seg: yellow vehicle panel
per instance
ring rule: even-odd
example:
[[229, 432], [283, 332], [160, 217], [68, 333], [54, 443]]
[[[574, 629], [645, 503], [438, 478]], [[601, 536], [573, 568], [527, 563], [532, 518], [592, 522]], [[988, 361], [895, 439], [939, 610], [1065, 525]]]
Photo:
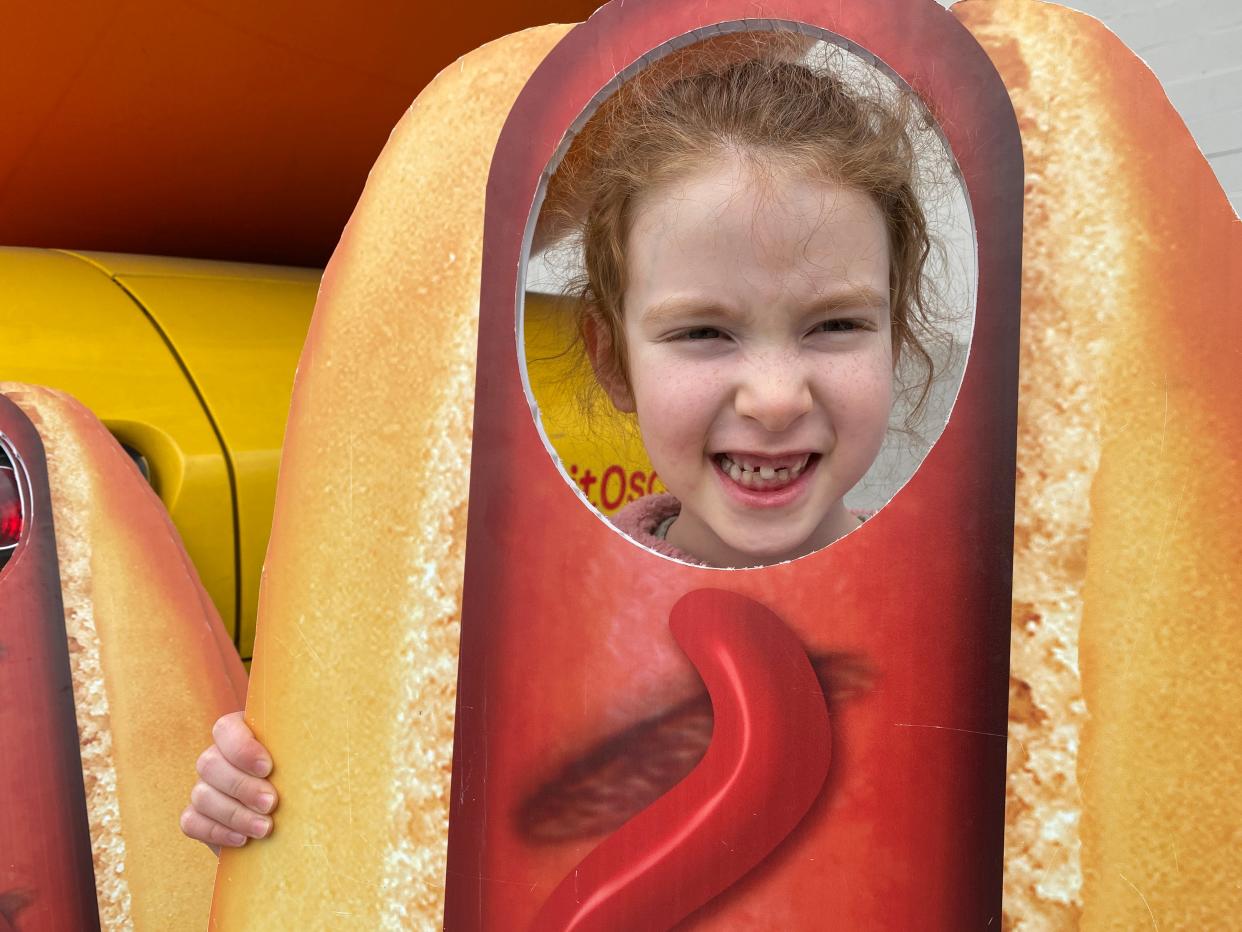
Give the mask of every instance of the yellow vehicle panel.
[[[647, 458], [634, 416], [618, 414], [595, 387], [594, 377], [575, 336], [571, 302], [567, 297], [536, 292], [526, 292], [523, 322], [528, 378], [546, 438], [569, 475], [589, 501], [604, 514], [613, 514], [627, 503], [649, 493], [665, 491]], [[590, 407], [584, 402], [598, 394], [597, 403]]]
[[321, 274], [319, 270], [85, 253], [140, 302], [171, 343], [193, 381], [223, 442], [235, 491], [239, 574], [237, 601], [240, 624], [238, 642], [243, 658], [251, 657], [261, 569], [271, 528], [278, 463], [296, 366], [309, 324]]
[[93, 410], [120, 440], [143, 453], [150, 466], [152, 483], [176, 523], [205, 586], [230, 630], [235, 630], [235, 545], [230, 484], [222, 446], [188, 379], [161, 334], [140, 306], [96, 267], [71, 254], [41, 249], [0, 248], [0, 378], [50, 386], [69, 392]]

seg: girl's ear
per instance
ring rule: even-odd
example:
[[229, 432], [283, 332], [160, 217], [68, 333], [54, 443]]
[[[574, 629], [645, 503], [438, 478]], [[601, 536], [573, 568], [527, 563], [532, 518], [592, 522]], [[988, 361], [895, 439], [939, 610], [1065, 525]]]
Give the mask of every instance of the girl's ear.
[[582, 334], [587, 353], [596, 376], [597, 380], [617, 410], [626, 413], [634, 413], [636, 409], [631, 391], [623, 373], [619, 371], [613, 351], [612, 338], [608, 327], [602, 323], [595, 314], [588, 314], [582, 322]]

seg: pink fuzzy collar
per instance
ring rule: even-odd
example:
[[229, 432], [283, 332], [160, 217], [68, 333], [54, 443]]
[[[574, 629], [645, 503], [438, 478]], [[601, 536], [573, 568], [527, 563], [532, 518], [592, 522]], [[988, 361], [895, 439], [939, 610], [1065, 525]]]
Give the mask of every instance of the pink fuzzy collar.
[[[710, 565], [684, 551], [657, 535], [658, 529], [663, 522], [680, 514], [681, 508], [680, 502], [671, 494], [665, 493], [642, 497], [627, 505], [612, 516], [611, 520], [616, 527], [640, 544], [656, 552], [693, 565], [707, 566]], [[850, 510], [863, 523], [875, 513], [870, 511]]]
[[634, 501], [612, 516], [612, 521], [616, 527], [640, 544], [656, 552], [683, 562], [703, 566], [708, 565], [657, 535], [657, 530], [664, 521], [679, 514], [681, 509], [680, 503], [673, 495], [665, 493], [645, 496]]

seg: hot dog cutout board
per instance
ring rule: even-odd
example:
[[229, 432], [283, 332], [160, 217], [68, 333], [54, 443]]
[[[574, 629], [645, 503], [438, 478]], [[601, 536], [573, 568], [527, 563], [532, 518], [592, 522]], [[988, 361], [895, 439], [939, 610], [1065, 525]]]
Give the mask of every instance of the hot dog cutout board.
[[[1225, 479], [1236, 456], [1238, 402], [1220, 354], [1237, 341], [1166, 340], [1156, 298], [1212, 321], [1212, 297], [1237, 305], [1237, 224], [1206, 166], [1144, 67], [1090, 20], [1038, 2], [963, 4], [952, 17], [931, 4], [895, 3], [826, 10], [794, 3], [655, 4], [610, 5], [581, 27], [530, 31], [481, 49], [442, 74], [398, 125], [330, 265], [294, 392], [247, 714], [274, 757], [282, 801], [275, 835], [220, 859], [212, 928], [516, 928], [820, 928], [985, 928], [999, 926], [1011, 529], [1018, 523], [1014, 735], [1005, 918], [1013, 928], [1136, 927], [1153, 919], [1221, 921], [1238, 914], [1226, 837], [1240, 825], [1234, 800], [1236, 703], [1221, 672], [1241, 658], [1228, 613], [1238, 552], [1237, 492]], [[673, 42], [747, 19], [799, 23], [866, 51], [924, 96], [962, 172], [979, 249], [971, 355], [951, 421], [920, 469], [888, 506], [839, 544], [788, 565], [736, 572], [673, 563], [632, 545], [587, 508], [552, 458], [529, 409], [518, 330], [525, 260], [545, 173], [596, 97]], [[1019, 514], [1012, 514], [1018, 249], [1023, 249], [1023, 342]], [[1168, 397], [1192, 417], [1154, 429], [1163, 360], [1207, 376]], [[1111, 612], [1134, 579], [1160, 578], [1160, 600]], [[1024, 239], [1018, 243], [1022, 174], [1009, 97], [1018, 106], [1028, 167]], [[1120, 631], [1132, 668], [1099, 641], [1077, 653], [1079, 632]], [[1142, 314], [1136, 327], [1099, 328], [1101, 306]], [[1077, 806], [1138, 785], [1122, 804], [1082, 817]], [[1211, 514], [1205, 535], [1177, 521], [1179, 504]], [[1188, 184], [1183, 202], [1162, 188], [1161, 159]], [[1107, 394], [1107, 418], [1077, 418], [1098, 390]], [[1119, 239], [1147, 244], [1139, 264], [1113, 251]], [[1185, 819], [1186, 786], [1212, 822]], [[762, 741], [742, 742], [745, 721], [764, 721]], [[1162, 269], [1159, 283], [1125, 277], [1142, 267]], [[1120, 150], [1096, 131], [1105, 123], [1128, 141]], [[1162, 252], [1171, 228], [1194, 246]], [[1177, 876], [1178, 857], [1196, 858], [1196, 874]], [[1144, 431], [1127, 435], [1129, 397]], [[1125, 193], [1134, 164], [1146, 188]], [[1006, 97], [975, 41], [1005, 78]], [[1085, 700], [1094, 724], [1079, 740]]]
[[[1011, 537], [1011, 460], [1015, 407], [1021, 158], [1008, 97], [975, 40], [936, 4], [858, 5], [829, 12], [812, 3], [682, 5], [628, 3], [604, 8], [550, 53], [519, 95], [499, 140], [489, 181], [481, 289], [479, 353], [445, 918], [450, 929], [689, 928], [818, 928], [829, 914], [844, 928], [981, 928], [998, 920]], [[679, 564], [638, 547], [585, 507], [547, 453], [522, 390], [518, 314], [524, 244], [537, 236], [531, 214], [547, 171], [596, 98], [661, 56], [722, 30], [771, 28], [774, 20], [867, 51], [928, 101], [958, 163], [978, 236], [978, 297], [970, 360], [950, 423], [922, 467], [886, 508], [828, 549], [787, 564], [749, 570], [718, 570]], [[527, 487], [514, 496], [500, 469], [516, 466]], [[821, 722], [805, 707], [808, 694], [823, 705]]]
[[[396, 130], [329, 268], [299, 373], [284, 456], [248, 705], [250, 722], [273, 753], [282, 800], [273, 838], [223, 855], [217, 881], [213, 927], [340, 925], [504, 929], [570, 926], [582, 892], [562, 883], [576, 872], [601, 888], [659, 847], [668, 859], [591, 921], [612, 928], [747, 925], [814, 929], [830, 913], [848, 927], [945, 927], [999, 923], [1022, 167], [1010, 103], [987, 57], [954, 19], [933, 2], [860, 5], [831, 12], [808, 2], [693, 4], [625, 3], [606, 7], [571, 33], [526, 32], [466, 58], [435, 81]], [[545, 446], [523, 383], [523, 352], [516, 338], [525, 260], [545, 172], [601, 92], [676, 46], [723, 31], [767, 29], [777, 22], [859, 52], [923, 95], [955, 159], [979, 230], [977, 307], [970, 359], [951, 422], [921, 468], [889, 506], [836, 546], [789, 564], [738, 572], [687, 566], [639, 548], [584, 504]], [[444, 736], [458, 674], [447, 883], [444, 887]], [[458, 586], [463, 586], [460, 674], [453, 667]], [[697, 824], [680, 845], [660, 835], [671, 824]], [[627, 765], [659, 773], [635, 793]], [[349, 639], [327, 637], [328, 622], [353, 626]], [[737, 730], [745, 720], [766, 737], [759, 745]], [[592, 792], [616, 803], [590, 814]], [[614, 853], [583, 862], [611, 837]]]

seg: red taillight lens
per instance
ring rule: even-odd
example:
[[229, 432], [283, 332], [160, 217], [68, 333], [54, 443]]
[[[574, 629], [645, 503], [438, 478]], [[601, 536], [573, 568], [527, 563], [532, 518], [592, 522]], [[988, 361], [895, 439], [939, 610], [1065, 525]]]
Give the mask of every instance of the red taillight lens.
[[22, 507], [15, 473], [12, 467], [0, 464], [0, 548], [14, 547], [20, 539], [23, 523]]

